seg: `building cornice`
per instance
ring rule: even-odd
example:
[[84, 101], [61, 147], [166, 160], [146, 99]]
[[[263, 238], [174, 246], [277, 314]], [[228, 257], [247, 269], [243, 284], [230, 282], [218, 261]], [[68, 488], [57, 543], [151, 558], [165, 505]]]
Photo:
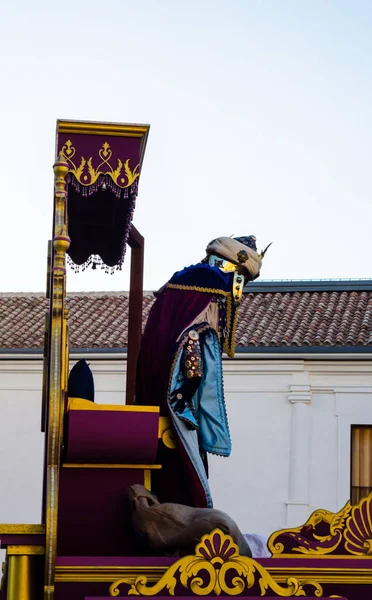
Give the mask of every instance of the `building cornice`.
[[247, 284], [244, 289], [244, 293], [261, 293], [308, 292], [329, 292], [333, 291], [338, 292], [349, 291], [372, 291], [372, 279], [319, 279], [317, 280], [258, 280]]
[[[372, 346], [362, 347], [351, 346], [347, 347], [259, 347], [238, 347], [235, 351], [235, 355], [233, 359], [229, 358], [224, 353], [223, 358], [226, 362], [246, 360], [313, 360], [320, 361], [324, 360], [331, 361], [372, 361]], [[89, 360], [100, 360], [104, 359], [113, 360], [127, 360], [127, 348], [96, 348], [72, 348], [70, 351], [70, 357], [74, 360], [89, 356]], [[43, 355], [43, 350], [40, 348], [0, 348], [0, 360], [41, 360]]]

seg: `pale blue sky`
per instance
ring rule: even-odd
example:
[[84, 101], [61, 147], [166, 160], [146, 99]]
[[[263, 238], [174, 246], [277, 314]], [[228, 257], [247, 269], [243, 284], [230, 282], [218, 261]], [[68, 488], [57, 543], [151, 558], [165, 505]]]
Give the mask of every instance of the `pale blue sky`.
[[[217, 0], [138, 0], [31, 2], [14, 1], [0, 5], [0, 103], [1, 137], [0, 148], [1, 181], [0, 291], [44, 291], [46, 246], [51, 230], [55, 121], [59, 118], [151, 123], [134, 222], [146, 239], [145, 289], [158, 288], [176, 270], [203, 257], [206, 244], [215, 236], [256, 234], [260, 248], [274, 240], [262, 270], [262, 278], [304, 278], [371, 277], [372, 178], [371, 173], [372, 113], [372, 2], [357, 0]], [[68, 289], [128, 289], [127, 273], [109, 277], [93, 271], [76, 276], [69, 272]]]

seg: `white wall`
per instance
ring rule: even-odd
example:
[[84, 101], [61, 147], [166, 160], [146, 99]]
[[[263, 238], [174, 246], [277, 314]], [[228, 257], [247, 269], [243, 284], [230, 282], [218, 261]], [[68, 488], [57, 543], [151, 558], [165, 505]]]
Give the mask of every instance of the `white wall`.
[[0, 510], [0, 523], [40, 523], [41, 513], [41, 506], [44, 436], [40, 433], [41, 413], [41, 398], [42, 366], [41, 361], [0, 361]]
[[240, 359], [225, 362], [225, 389], [233, 446], [232, 455], [228, 460], [213, 456], [210, 460], [212, 494], [216, 506], [230, 513], [244, 531], [268, 535], [280, 527], [301, 525], [314, 509], [323, 508], [333, 511], [339, 510], [350, 497], [350, 429], [352, 424], [372, 424], [372, 361], [252, 360]]
[[[44, 436], [41, 432], [42, 361], [33, 359], [24, 360], [0, 360], [0, 367], [0, 523], [39, 523], [41, 516], [42, 482], [43, 470]], [[96, 402], [101, 403], [124, 403], [125, 393], [126, 361], [89, 361], [94, 373], [96, 392]]]
[[[335, 511], [349, 498], [350, 424], [372, 424], [372, 361], [274, 360], [239, 358], [224, 361], [226, 399], [233, 446], [231, 458], [210, 457], [210, 480], [215, 506], [229, 513], [244, 531], [268, 535], [277, 528], [301, 524], [310, 512], [320, 507]], [[42, 361], [25, 359], [16, 361], [0, 360], [0, 523], [40, 523], [43, 448], [43, 436], [40, 432]], [[89, 358], [95, 379], [96, 401], [100, 403], [122, 403], [125, 397], [125, 362], [123, 358], [106, 360]]]

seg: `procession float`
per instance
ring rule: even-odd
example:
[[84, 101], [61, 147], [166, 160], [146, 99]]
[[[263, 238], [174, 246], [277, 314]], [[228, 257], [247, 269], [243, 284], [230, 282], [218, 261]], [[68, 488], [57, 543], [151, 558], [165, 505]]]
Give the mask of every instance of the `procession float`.
[[[231, 443], [223, 391], [222, 353], [232, 357], [239, 303], [246, 286], [258, 276], [265, 252], [258, 253], [254, 236], [212, 239], [199, 263], [178, 271], [159, 292], [142, 334], [144, 239], [132, 222], [150, 126], [67, 121], [57, 121], [53, 229], [48, 254], [47, 291], [50, 306], [46, 313], [41, 424], [45, 437], [42, 510], [39, 524], [0, 524], [1, 548], [6, 550], [0, 596], [3, 600], [89, 600], [131, 596], [188, 597], [236, 596], [254, 598], [340, 598], [356, 600], [372, 598], [372, 494], [353, 506], [349, 502], [336, 514], [320, 508], [296, 528], [273, 532], [268, 541], [268, 558], [255, 558], [237, 524], [227, 515], [214, 508], [208, 484], [208, 453], [229, 456]], [[69, 356], [69, 316], [66, 304], [66, 264], [76, 271], [101, 268], [108, 274], [122, 267], [128, 245], [131, 251], [126, 396], [120, 405], [97, 404], [94, 400], [94, 379], [85, 360], [72, 365]]]

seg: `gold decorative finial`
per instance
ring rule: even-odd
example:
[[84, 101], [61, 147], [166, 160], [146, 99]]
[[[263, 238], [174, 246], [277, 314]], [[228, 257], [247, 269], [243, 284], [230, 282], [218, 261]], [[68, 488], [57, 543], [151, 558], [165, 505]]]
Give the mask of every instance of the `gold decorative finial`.
[[69, 248], [71, 241], [68, 235], [68, 233], [66, 225], [64, 224], [61, 229], [59, 235], [55, 237], [53, 241], [53, 245], [58, 255], [59, 254], [65, 254]]
[[68, 164], [64, 155], [62, 150], [53, 166], [53, 168], [55, 175], [55, 189], [57, 194], [64, 190], [65, 184], [65, 177], [67, 176], [69, 168], [68, 169]]
[[63, 149], [61, 149], [57, 158], [57, 161], [55, 162], [59, 162], [66, 163], [67, 165], [67, 160], [64, 154]]
[[65, 215], [66, 209], [67, 185], [66, 179], [69, 169], [66, 159], [62, 151], [61, 151], [53, 167], [55, 178], [54, 185], [55, 183], [55, 223], [54, 236], [58, 235], [62, 226], [66, 219]]

